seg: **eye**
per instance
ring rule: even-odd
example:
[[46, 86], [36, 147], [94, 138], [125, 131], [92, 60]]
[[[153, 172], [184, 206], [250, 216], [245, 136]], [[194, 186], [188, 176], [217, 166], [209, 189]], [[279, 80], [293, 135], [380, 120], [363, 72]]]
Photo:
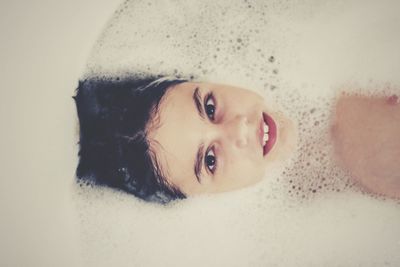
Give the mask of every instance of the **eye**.
[[217, 163], [217, 159], [214, 152], [214, 149], [212, 148], [207, 151], [205, 157], [204, 156], [205, 165], [209, 171], [210, 171], [213, 175], [216, 169]]
[[204, 106], [205, 112], [209, 118], [210, 120], [214, 121], [215, 119], [215, 113], [216, 107], [214, 95], [211, 93], [210, 93], [206, 95], [205, 100]]

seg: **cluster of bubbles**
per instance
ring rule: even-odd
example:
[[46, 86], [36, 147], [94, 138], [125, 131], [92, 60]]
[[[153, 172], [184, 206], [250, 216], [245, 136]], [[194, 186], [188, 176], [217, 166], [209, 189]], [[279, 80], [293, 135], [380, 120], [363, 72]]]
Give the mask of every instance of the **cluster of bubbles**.
[[[119, 75], [157, 74], [204, 80], [229, 82], [235, 84], [250, 85], [251, 88], [262, 88], [272, 91], [276, 89], [279, 70], [279, 64], [275, 60], [273, 47], [277, 47], [276, 42], [267, 25], [271, 23], [274, 18], [265, 14], [270, 5], [275, 5], [276, 12], [285, 8], [285, 3], [257, 1], [244, 1], [203, 1], [198, 3], [191, 1], [172, 1], [166, 2], [126, 1], [116, 12], [97, 42], [89, 59], [86, 76], [93, 76], [104, 75], [113, 77]], [[232, 81], [232, 76], [238, 77]]]
[[289, 164], [287, 164], [282, 172], [277, 176], [276, 181], [282, 185], [284, 194], [288, 196], [294, 202], [301, 203], [312, 201], [320, 197], [333, 192], [339, 193], [353, 191], [377, 199], [383, 200], [388, 199], [383, 195], [372, 193], [364, 188], [353, 180], [348, 172], [341, 167], [336, 157], [332, 139], [332, 127], [335, 120], [335, 105], [338, 97], [355, 96], [370, 97], [375, 98], [380, 97], [386, 99], [389, 104], [398, 104], [399, 100], [398, 96], [399, 92], [398, 87], [389, 84], [383, 85], [370, 80], [362, 86], [358, 85], [348, 85], [336, 88], [338, 92], [333, 91], [332, 94], [306, 95], [301, 93], [301, 89], [280, 91], [274, 94], [274, 98], [297, 124], [298, 134], [298, 145], [296, 151]]
[[[305, 97], [298, 94], [293, 93], [289, 96], [291, 105], [286, 108], [297, 123], [298, 133], [298, 146], [290, 164], [285, 169], [279, 179], [286, 186], [286, 193], [296, 201], [302, 201], [311, 200], [315, 197], [328, 192], [340, 192], [351, 189], [357, 190], [350, 178], [348, 174], [338, 167], [333, 159], [334, 155], [333, 148], [330, 136], [330, 128], [333, 117], [334, 105], [331, 99], [324, 97], [317, 97], [315, 100], [311, 99], [306, 100]], [[281, 103], [287, 103], [286, 101]]]

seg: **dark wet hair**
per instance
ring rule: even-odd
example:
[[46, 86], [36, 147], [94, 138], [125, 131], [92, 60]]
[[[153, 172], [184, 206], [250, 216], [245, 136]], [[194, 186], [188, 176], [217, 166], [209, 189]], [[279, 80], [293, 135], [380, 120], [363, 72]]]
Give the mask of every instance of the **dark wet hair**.
[[79, 161], [76, 173], [78, 181], [84, 181], [91, 184], [104, 185], [123, 190], [145, 200], [166, 203], [175, 199], [185, 198], [185, 195], [176, 188], [167, 183], [159, 169], [156, 157], [150, 149], [145, 130], [146, 125], [158, 108], [159, 103], [167, 90], [173, 86], [186, 81], [182, 79], [134, 78], [121, 79], [97, 78], [89, 78], [79, 82], [75, 99], [80, 126], [79, 153]]

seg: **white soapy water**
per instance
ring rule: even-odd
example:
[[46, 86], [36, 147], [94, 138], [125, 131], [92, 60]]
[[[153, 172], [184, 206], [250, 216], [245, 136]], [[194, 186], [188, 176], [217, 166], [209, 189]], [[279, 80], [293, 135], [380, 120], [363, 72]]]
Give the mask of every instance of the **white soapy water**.
[[327, 133], [334, 95], [341, 90], [358, 92], [363, 87], [362, 94], [385, 94], [400, 93], [400, 34], [399, 2], [393, 1], [250, 1], [192, 1], [164, 0], [160, 1], [126, 1], [115, 13], [94, 48], [88, 63], [86, 76], [116, 76], [135, 75], [139, 73], [191, 76], [198, 80], [226, 83], [258, 91], [271, 104], [281, 106], [299, 125], [299, 151], [281, 173], [269, 173], [264, 181], [253, 187], [234, 192], [211, 196], [194, 197], [165, 206], [145, 203], [130, 195], [107, 188], [76, 186], [75, 197], [81, 223], [82, 253], [87, 266], [363, 266], [400, 266], [400, 206], [396, 201], [380, 199], [361, 193], [332, 162], [330, 156], [331, 149]]

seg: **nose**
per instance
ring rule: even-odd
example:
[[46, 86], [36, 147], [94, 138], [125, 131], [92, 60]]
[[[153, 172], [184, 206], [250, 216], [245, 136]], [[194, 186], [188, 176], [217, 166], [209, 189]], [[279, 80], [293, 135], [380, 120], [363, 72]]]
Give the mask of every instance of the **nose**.
[[236, 147], [241, 148], [247, 146], [248, 142], [248, 137], [249, 125], [247, 117], [242, 115], [238, 115], [227, 122], [224, 128], [224, 131], [227, 139], [231, 141]]

